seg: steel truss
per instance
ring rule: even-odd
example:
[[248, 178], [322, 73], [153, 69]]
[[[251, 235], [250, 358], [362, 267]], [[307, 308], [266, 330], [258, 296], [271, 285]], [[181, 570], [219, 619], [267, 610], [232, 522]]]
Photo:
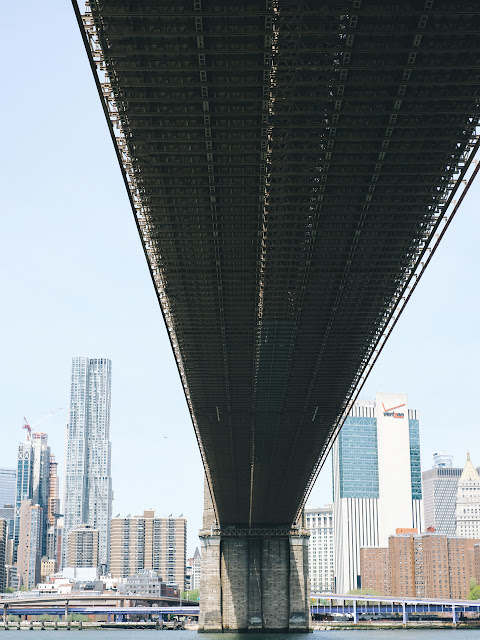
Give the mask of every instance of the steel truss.
[[299, 527], [280, 527], [245, 528], [227, 527], [223, 528], [219, 527], [213, 527], [209, 529], [200, 530], [199, 537], [210, 537], [212, 536], [226, 538], [224, 537], [253, 538], [274, 538], [279, 537], [283, 538], [296, 537], [310, 538], [310, 530]]

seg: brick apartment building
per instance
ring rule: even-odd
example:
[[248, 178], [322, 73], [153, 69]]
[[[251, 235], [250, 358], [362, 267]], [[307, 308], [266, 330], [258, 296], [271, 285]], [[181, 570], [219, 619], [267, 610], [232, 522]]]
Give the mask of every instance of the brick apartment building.
[[469, 593], [471, 577], [480, 583], [480, 539], [474, 539], [451, 537], [431, 532], [420, 534], [412, 532], [398, 534], [389, 537], [388, 547], [365, 547], [360, 549], [361, 589], [372, 589], [383, 595], [403, 597], [413, 597], [466, 599]]

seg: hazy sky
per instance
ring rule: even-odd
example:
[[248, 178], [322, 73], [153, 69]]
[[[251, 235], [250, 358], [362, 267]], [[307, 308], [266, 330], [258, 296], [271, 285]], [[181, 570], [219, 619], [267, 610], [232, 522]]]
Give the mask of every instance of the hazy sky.
[[[180, 383], [104, 117], [71, 5], [67, 1], [53, 0], [47, 5], [34, 1], [1, 4], [1, 46], [3, 99], [0, 104], [2, 128], [1, 189], [2, 229], [0, 251], [2, 282], [2, 327], [0, 423], [0, 466], [15, 466], [17, 443], [25, 437], [21, 429], [24, 415], [34, 425], [47, 412], [62, 406], [64, 410], [38, 424], [38, 430], [46, 431], [56, 456], [62, 464], [71, 361], [72, 356], [107, 357], [113, 361], [111, 438], [114, 493], [113, 514], [136, 514], [152, 506], [160, 515], [184, 514], [188, 519], [190, 553], [196, 547], [196, 533], [201, 523], [203, 479], [199, 454]], [[376, 391], [407, 392], [410, 407], [419, 410], [423, 469], [430, 467], [433, 450], [443, 449], [454, 454], [456, 464], [463, 465], [468, 448], [475, 465], [480, 465], [480, 442], [476, 402], [479, 397], [479, 286], [480, 268], [478, 199], [480, 184], [473, 186], [367, 383], [361, 397], [373, 398]], [[331, 471], [327, 464], [308, 502], [314, 507], [331, 500]]]

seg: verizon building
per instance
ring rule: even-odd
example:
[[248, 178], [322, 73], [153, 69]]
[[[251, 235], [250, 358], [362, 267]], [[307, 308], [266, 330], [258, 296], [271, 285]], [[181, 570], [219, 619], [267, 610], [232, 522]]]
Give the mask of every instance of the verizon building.
[[388, 538], [399, 528], [412, 528], [421, 529], [421, 502], [422, 498], [420, 457], [419, 422], [416, 410], [409, 409], [407, 394], [377, 393], [375, 401], [360, 401], [355, 404], [345, 422], [333, 448], [334, 510], [335, 593], [347, 593], [350, 589], [361, 588], [360, 573], [360, 547], [388, 547]]

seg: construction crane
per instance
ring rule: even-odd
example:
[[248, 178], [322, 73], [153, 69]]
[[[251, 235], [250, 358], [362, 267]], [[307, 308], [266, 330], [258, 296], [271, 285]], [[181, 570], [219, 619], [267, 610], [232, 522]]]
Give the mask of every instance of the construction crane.
[[[49, 417], [55, 414], [59, 411], [63, 410], [63, 408], [58, 408], [45, 413], [34, 425], [35, 427]], [[28, 422], [26, 418], [24, 416], [24, 424], [22, 425], [22, 429], [27, 429], [28, 433], [27, 434], [27, 442], [31, 441], [32, 427]]]
[[28, 423], [26, 418], [24, 416], [24, 423], [22, 427], [22, 429], [27, 429], [28, 433], [27, 434], [27, 442], [31, 440], [31, 436], [32, 428]]

